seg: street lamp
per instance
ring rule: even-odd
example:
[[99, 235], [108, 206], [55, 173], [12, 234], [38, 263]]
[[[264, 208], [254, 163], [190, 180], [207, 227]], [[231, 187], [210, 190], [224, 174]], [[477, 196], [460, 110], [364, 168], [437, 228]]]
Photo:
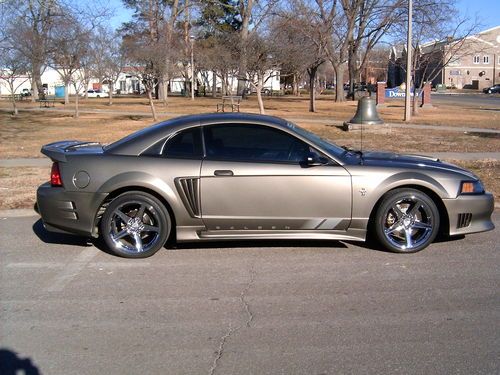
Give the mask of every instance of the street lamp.
[[192, 35], [190, 35], [191, 49], [191, 100], [194, 100], [194, 43], [195, 37]]

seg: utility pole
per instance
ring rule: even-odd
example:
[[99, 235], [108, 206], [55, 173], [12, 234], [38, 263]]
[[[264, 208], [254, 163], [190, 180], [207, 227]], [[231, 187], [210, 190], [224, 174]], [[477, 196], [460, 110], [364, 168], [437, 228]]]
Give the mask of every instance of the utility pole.
[[194, 83], [195, 79], [194, 78], [194, 39], [195, 39], [193, 35], [190, 36], [191, 46], [191, 100], [194, 100]]
[[[407, 37], [407, 41], [406, 48], [407, 52], [406, 61], [406, 81], [405, 100], [405, 104], [404, 121], [407, 122], [411, 120], [411, 100], [410, 96], [411, 92], [411, 81], [412, 59], [412, 0], [408, 0], [408, 16]], [[414, 91], [414, 95], [416, 94]]]

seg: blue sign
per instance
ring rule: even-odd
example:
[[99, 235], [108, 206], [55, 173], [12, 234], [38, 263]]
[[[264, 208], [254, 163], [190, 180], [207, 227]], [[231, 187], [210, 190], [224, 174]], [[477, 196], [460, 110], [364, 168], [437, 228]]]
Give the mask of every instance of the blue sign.
[[[385, 89], [385, 97], [388, 98], [405, 98], [405, 90], [404, 90], [399, 87], [394, 87], [396, 88], [389, 89]], [[420, 96], [421, 90], [417, 90], [417, 97]], [[410, 93], [410, 96], [413, 96], [413, 88]]]

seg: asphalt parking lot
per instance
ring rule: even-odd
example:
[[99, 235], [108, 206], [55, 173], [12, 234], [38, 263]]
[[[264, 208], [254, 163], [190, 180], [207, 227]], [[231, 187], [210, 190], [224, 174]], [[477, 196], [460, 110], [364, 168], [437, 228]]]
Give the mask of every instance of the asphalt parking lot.
[[[154, 257], [142, 260], [126, 260], [109, 255], [80, 238], [45, 233], [37, 217], [0, 218], [0, 374], [72, 374], [450, 374], [500, 374], [500, 263], [498, 230], [438, 244], [414, 255], [400, 255], [382, 252], [349, 243], [335, 242], [263, 242], [181, 246], [177, 249], [159, 252]], [[500, 227], [500, 214], [497, 210], [494, 216], [496, 227]]]

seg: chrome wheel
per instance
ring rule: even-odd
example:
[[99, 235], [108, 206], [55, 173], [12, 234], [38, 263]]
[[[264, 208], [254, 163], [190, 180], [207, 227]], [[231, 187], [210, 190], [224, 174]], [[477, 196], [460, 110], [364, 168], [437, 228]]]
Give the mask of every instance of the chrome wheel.
[[101, 224], [101, 232], [105, 241], [110, 249], [115, 253], [121, 256], [130, 257], [146, 257], [153, 254], [162, 247], [165, 242], [170, 230], [170, 222], [168, 213], [157, 199], [145, 193], [127, 193], [118, 197], [110, 203], [103, 217]]
[[150, 250], [158, 239], [160, 229], [158, 215], [153, 207], [140, 202], [129, 202], [120, 206], [113, 211], [113, 216], [109, 226], [109, 234], [116, 247], [128, 252], [141, 252]]
[[378, 211], [378, 219], [377, 234], [381, 243], [391, 251], [400, 252], [416, 252], [428, 246], [435, 238], [439, 224], [439, 215], [436, 207], [433, 201], [426, 195], [419, 191], [410, 189], [397, 190], [384, 199]]

